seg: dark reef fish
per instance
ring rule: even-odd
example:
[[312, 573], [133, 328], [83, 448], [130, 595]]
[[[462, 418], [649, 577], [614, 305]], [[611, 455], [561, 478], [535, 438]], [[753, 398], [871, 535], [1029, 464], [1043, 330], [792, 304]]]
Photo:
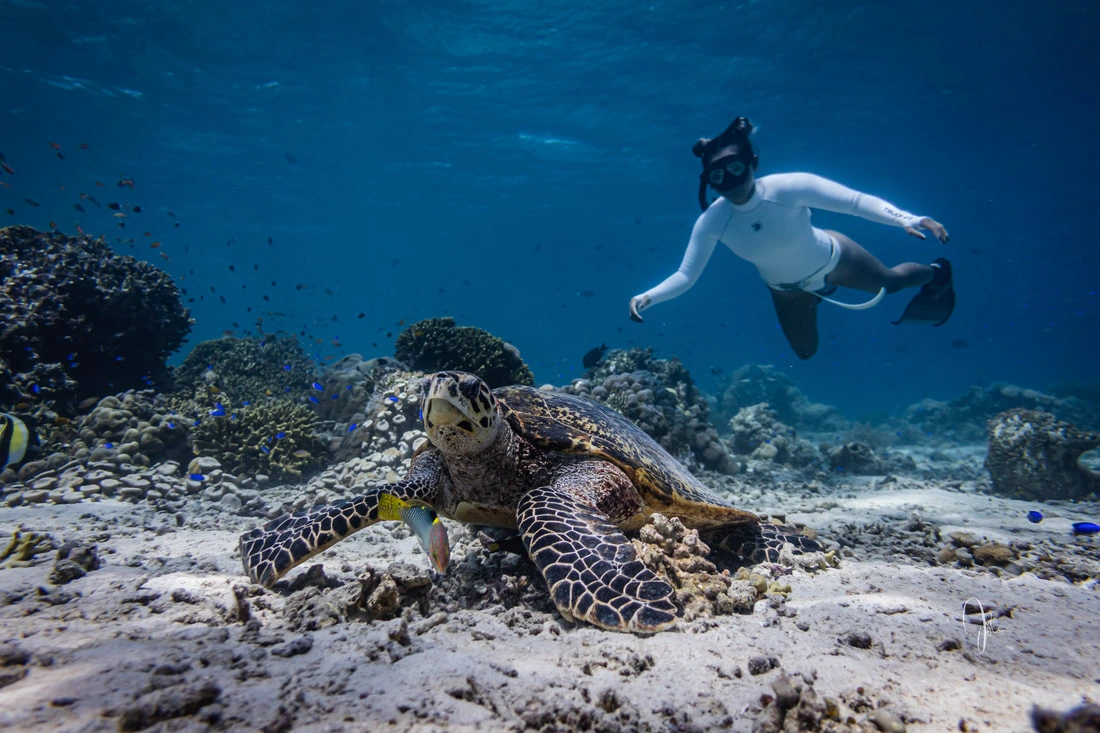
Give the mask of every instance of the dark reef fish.
[[583, 366], [587, 369], [595, 367], [602, 359], [608, 348], [606, 344], [601, 344], [601, 345], [592, 349], [585, 353], [582, 359]]

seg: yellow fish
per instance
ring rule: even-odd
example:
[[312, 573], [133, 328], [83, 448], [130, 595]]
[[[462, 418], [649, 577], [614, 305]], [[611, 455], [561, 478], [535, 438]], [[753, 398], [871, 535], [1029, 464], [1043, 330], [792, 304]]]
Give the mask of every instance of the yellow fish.
[[412, 504], [390, 494], [382, 493], [379, 500], [378, 517], [383, 520], [397, 520], [404, 521], [416, 535], [421, 546], [439, 572], [445, 572], [449, 562], [449, 542], [446, 529], [434, 510], [423, 504]]

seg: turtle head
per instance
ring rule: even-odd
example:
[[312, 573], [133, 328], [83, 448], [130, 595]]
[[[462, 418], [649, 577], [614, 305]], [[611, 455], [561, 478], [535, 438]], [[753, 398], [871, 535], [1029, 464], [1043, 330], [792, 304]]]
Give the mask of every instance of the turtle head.
[[496, 400], [488, 386], [483, 380], [472, 374], [461, 372], [440, 372], [431, 377], [422, 414], [425, 429], [432, 444], [445, 454], [462, 455], [474, 455], [485, 449], [497, 436], [500, 418]]

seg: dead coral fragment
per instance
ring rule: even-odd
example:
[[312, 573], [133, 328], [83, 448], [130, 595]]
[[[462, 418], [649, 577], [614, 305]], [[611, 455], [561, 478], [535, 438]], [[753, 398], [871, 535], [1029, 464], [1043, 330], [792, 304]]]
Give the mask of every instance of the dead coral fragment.
[[736, 613], [750, 613], [758, 597], [757, 588], [748, 580], [733, 580], [727, 572], [722, 572], [706, 558], [711, 549], [699, 538], [697, 530], [685, 528], [679, 518], [670, 518], [656, 512], [639, 532], [639, 537], [633, 541], [639, 560], [655, 573], [669, 580], [675, 589], [674, 600], [683, 610], [682, 618], [686, 621]]
[[11, 538], [7, 545], [0, 553], [0, 568], [26, 567], [34, 564], [36, 555], [55, 550], [57, 545], [49, 534], [28, 531], [21, 527], [12, 532]]
[[406, 608], [416, 607], [422, 616], [427, 616], [429, 595], [432, 588], [431, 578], [427, 571], [407, 563], [396, 563], [391, 565], [383, 572], [368, 566], [358, 578], [361, 588], [359, 596], [352, 604], [352, 608], [368, 620], [387, 620], [395, 618]]

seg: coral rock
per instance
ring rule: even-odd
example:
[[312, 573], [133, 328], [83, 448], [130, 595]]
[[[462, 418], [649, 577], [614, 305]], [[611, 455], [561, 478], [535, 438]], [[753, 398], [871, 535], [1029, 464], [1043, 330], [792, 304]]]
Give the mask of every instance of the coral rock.
[[989, 446], [985, 466], [992, 477], [992, 492], [1014, 498], [1031, 500], [1078, 499], [1100, 490], [1100, 477], [1080, 464], [1079, 459], [1083, 454], [1100, 446], [1100, 433], [1084, 431], [1045, 412], [1031, 410], [1013, 409], [999, 414], [988, 422]]
[[395, 357], [411, 369], [427, 372], [454, 370], [470, 372], [480, 377], [492, 388], [515, 384], [534, 385], [533, 375], [515, 347], [481, 329], [473, 327], [457, 327], [453, 318], [425, 319], [408, 327], [398, 336], [395, 345]]

